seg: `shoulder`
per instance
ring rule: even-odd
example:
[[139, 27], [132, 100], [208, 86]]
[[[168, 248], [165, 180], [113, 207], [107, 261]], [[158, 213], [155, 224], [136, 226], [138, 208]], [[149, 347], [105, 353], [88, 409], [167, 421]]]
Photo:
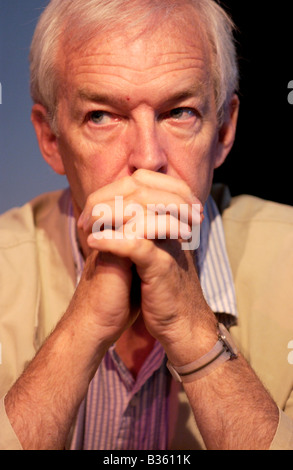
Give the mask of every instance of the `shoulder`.
[[293, 207], [288, 205], [278, 203], [266, 200], [250, 195], [231, 196], [227, 187], [219, 184], [213, 187], [212, 194], [220, 211], [222, 217], [227, 249], [233, 264], [234, 259], [238, 260], [242, 257], [243, 253], [262, 256], [268, 254], [271, 261], [274, 257], [274, 254], [278, 256], [287, 249], [288, 253], [293, 253], [291, 248], [293, 241]]
[[233, 327], [232, 332], [237, 340], [241, 350], [272, 395], [279, 407], [284, 410], [288, 410], [288, 397], [292, 390], [292, 365], [288, 363], [289, 344], [292, 339], [293, 323], [292, 309], [293, 299], [292, 279], [293, 275], [293, 207], [265, 200], [252, 196], [243, 195], [232, 198], [230, 204], [223, 212], [223, 221], [227, 250], [234, 279], [239, 317], [237, 326]]
[[42, 225], [42, 221], [46, 220], [49, 213], [57, 209], [58, 212], [58, 201], [64, 196], [64, 191], [53, 191], [55, 192], [46, 193], [39, 196], [21, 207], [16, 207], [11, 209], [0, 216], [0, 250], [14, 248], [20, 245], [34, 243], [36, 236], [36, 229]]
[[264, 200], [253, 196], [243, 195], [232, 198], [229, 206], [224, 211], [222, 216], [227, 248], [232, 264], [238, 263], [245, 258], [250, 262], [259, 267], [263, 266], [265, 269], [274, 266], [280, 266], [285, 262], [288, 268], [293, 267], [293, 207], [287, 205]]
[[253, 196], [243, 195], [232, 198], [230, 204], [223, 212], [222, 216], [227, 249], [233, 271], [236, 275], [240, 267], [252, 272], [254, 276], [259, 272], [261, 276], [268, 270], [282, 272], [293, 273], [293, 207], [287, 205], [264, 200]]
[[[13, 208], [0, 216], [0, 279], [6, 280], [0, 286], [2, 294], [8, 284], [23, 291], [25, 286], [30, 282], [31, 288], [38, 283], [40, 267], [43, 259], [54, 261], [56, 257], [55, 253], [67, 253], [68, 237], [66, 229], [67, 225], [67, 218], [66, 203], [69, 199], [69, 193], [66, 191], [57, 191], [41, 195], [21, 207]], [[11, 291], [8, 297], [12, 298]]]
[[[52, 236], [52, 232], [60, 225], [60, 217], [62, 213], [58, 205], [63, 192], [55, 192], [40, 196], [32, 201], [19, 208], [14, 208], [0, 216], [0, 346], [3, 352], [0, 367], [1, 378], [0, 385], [0, 396], [3, 396], [35, 353], [37, 341], [37, 329], [39, 334], [39, 325], [41, 320], [42, 286], [42, 280], [44, 276], [42, 265], [43, 258], [47, 259], [51, 244], [55, 246], [55, 241]], [[52, 227], [52, 231], [48, 234], [47, 227]], [[49, 268], [45, 266], [46, 274]]]
[[291, 226], [293, 223], [293, 207], [288, 205], [278, 203], [266, 200], [250, 195], [242, 195], [231, 198], [229, 207], [224, 210], [223, 215], [223, 219], [228, 222], [243, 223], [245, 224], [250, 223], [265, 223], [283, 224]]

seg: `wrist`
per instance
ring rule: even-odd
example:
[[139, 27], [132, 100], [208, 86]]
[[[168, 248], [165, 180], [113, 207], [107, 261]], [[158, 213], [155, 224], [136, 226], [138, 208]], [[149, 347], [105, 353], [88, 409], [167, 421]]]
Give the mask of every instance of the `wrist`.
[[218, 322], [212, 311], [212, 314], [208, 316], [203, 320], [197, 324], [185, 325], [185, 328], [178, 328], [176, 338], [164, 345], [165, 350], [169, 360], [173, 364], [179, 367], [192, 362], [198, 359], [206, 354], [214, 347], [218, 340]]
[[173, 365], [168, 359], [167, 367], [175, 380], [181, 382], [192, 382], [212, 373], [216, 369], [223, 363], [238, 357], [238, 351], [234, 342], [228, 331], [223, 324], [219, 323], [217, 326], [218, 339], [215, 345], [206, 354], [188, 364], [177, 366]]
[[94, 373], [106, 352], [111, 345], [111, 341], [103, 331], [99, 330], [96, 324], [94, 316], [87, 311], [82, 312], [78, 312], [70, 305], [66, 313], [61, 319], [52, 333], [52, 340], [58, 342], [63, 348], [63, 355], [67, 355], [72, 357], [78, 355], [78, 366], [75, 363], [75, 368], [81, 368], [81, 371], [88, 372], [90, 377]]

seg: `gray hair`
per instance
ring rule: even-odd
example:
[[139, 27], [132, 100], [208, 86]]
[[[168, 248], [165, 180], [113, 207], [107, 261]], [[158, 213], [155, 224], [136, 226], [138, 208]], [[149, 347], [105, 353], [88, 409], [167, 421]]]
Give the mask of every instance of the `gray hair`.
[[32, 41], [30, 55], [31, 85], [31, 95], [34, 102], [41, 104], [46, 108], [53, 128], [56, 132], [56, 116], [58, 89], [58, 78], [57, 55], [63, 36], [72, 37], [74, 42], [84, 42], [92, 38], [99, 32], [109, 30], [121, 25], [129, 27], [151, 21], [153, 26], [159, 14], [167, 16], [176, 8], [188, 5], [194, 8], [200, 19], [211, 46], [212, 56], [212, 75], [219, 122], [221, 122], [228, 104], [233, 94], [238, 88], [238, 70], [233, 33], [234, 27], [232, 20], [219, 4], [212, 0], [51, 0], [39, 19]]

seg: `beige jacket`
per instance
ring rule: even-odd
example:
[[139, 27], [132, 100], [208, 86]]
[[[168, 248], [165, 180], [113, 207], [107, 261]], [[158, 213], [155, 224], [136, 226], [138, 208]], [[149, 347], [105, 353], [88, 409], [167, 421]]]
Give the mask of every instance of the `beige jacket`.
[[[249, 196], [240, 196], [230, 200], [221, 186], [214, 195], [223, 214], [223, 219], [227, 248], [235, 283], [239, 317], [238, 324], [230, 329], [240, 349], [272, 395], [280, 410], [280, 422], [270, 449], [293, 449], [293, 366], [289, 358], [289, 342], [293, 340], [293, 208], [265, 201]], [[6, 415], [3, 397], [35, 353], [65, 311], [74, 291], [75, 281], [75, 269], [72, 256], [66, 216], [60, 209], [60, 200], [63, 196], [63, 192], [54, 192], [39, 197], [19, 209], [14, 209], [0, 217], [0, 399], [0, 449], [22, 449]], [[172, 386], [172, 413], [170, 423], [170, 435], [171, 449], [205, 449], [204, 445], [197, 428], [187, 399], [180, 385], [174, 382]]]

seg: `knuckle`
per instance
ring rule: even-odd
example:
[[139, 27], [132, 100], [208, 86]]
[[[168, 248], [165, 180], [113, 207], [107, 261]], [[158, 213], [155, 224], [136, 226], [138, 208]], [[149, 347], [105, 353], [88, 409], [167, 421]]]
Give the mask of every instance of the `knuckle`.
[[123, 186], [125, 194], [135, 191], [138, 185], [137, 181], [131, 176], [126, 176], [122, 178], [123, 184]]
[[92, 210], [96, 203], [96, 193], [94, 192], [95, 193], [91, 193], [87, 198], [86, 203], [86, 207], [91, 210]]

